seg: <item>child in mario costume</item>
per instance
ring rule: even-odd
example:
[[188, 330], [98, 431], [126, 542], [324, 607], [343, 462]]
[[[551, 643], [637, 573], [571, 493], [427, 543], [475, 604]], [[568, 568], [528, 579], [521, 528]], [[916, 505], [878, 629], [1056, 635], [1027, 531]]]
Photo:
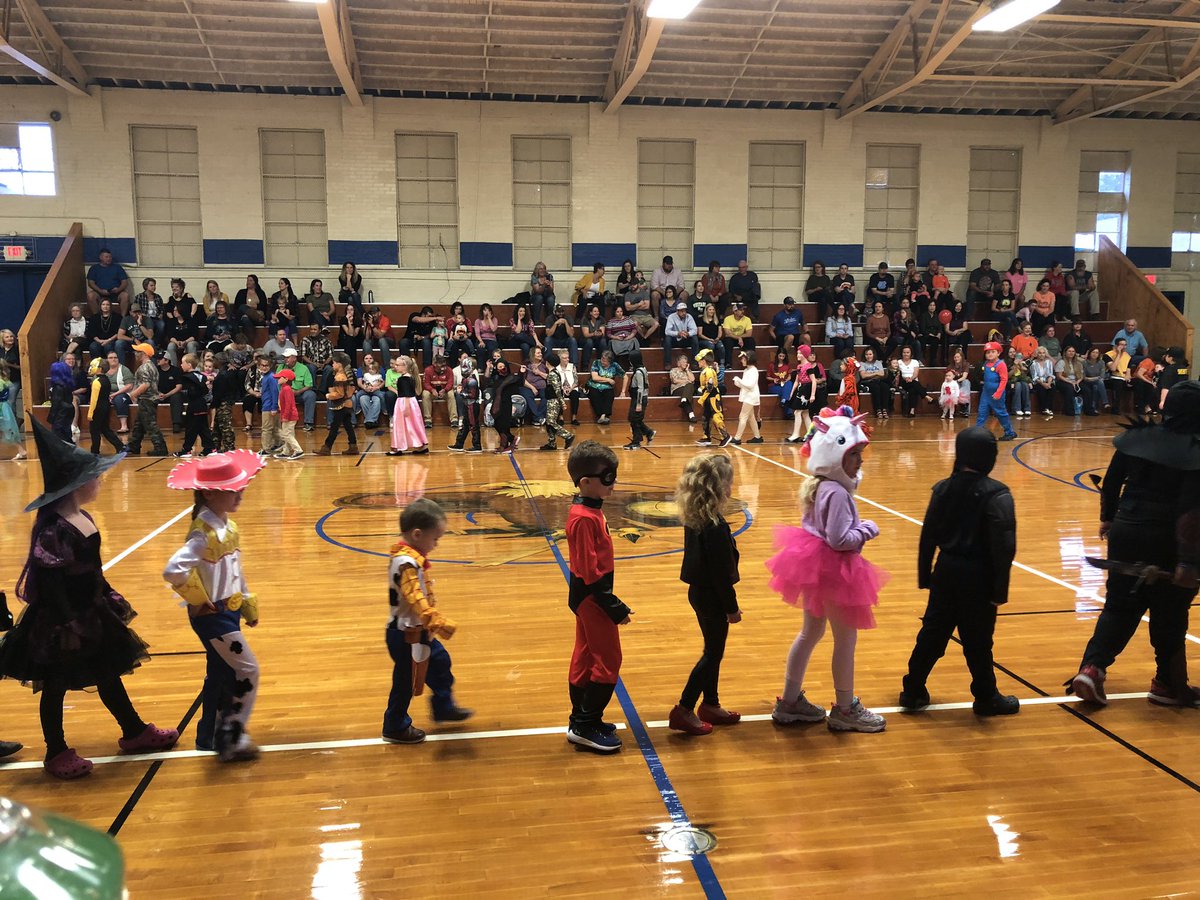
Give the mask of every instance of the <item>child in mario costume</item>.
[[164, 578], [187, 604], [190, 624], [206, 651], [207, 667], [202, 694], [202, 715], [197, 727], [197, 749], [217, 751], [222, 761], [246, 760], [257, 756], [257, 748], [246, 730], [256, 698], [259, 681], [259, 666], [240, 627], [243, 619], [249, 627], [257, 626], [259, 619], [256, 596], [248, 590], [241, 565], [238, 528], [229, 516], [239, 508], [245, 487], [264, 466], [266, 461], [251, 450], [239, 449], [181, 463], [169, 473], [168, 487], [194, 491], [193, 516], [186, 543], [171, 557], [164, 571]]
[[983, 378], [981, 387], [976, 426], [984, 426], [988, 419], [989, 413], [995, 415], [1005, 431], [999, 440], [1005, 441], [1014, 440], [1017, 436], [1012, 427], [1006, 405], [1006, 391], [1008, 376], [1007, 365], [999, 358], [1003, 348], [998, 342], [992, 341], [985, 344], [985, 360], [982, 368]]

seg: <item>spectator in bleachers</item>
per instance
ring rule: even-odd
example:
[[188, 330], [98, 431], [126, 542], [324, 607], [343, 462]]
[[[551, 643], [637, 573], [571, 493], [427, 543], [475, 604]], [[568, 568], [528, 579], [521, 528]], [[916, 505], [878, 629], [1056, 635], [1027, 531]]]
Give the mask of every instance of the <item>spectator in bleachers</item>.
[[538, 261], [533, 268], [530, 280], [530, 290], [532, 310], [532, 318], [535, 323], [541, 323], [545, 312], [552, 309], [556, 301], [555, 292], [554, 276], [548, 272], [546, 265], [542, 261]]
[[1028, 277], [1024, 270], [1023, 260], [1017, 256], [1011, 262], [1005, 276], [1012, 286], [1012, 291], [1017, 300], [1018, 309], [1026, 300], [1026, 291], [1028, 283]]
[[334, 348], [325, 331], [319, 324], [314, 323], [309, 326], [309, 334], [302, 340], [300, 350], [300, 361], [310, 369], [315, 383], [319, 385], [321, 393], [325, 390], [328, 376], [331, 371], [332, 356]]
[[670, 354], [674, 348], [685, 348], [688, 352], [689, 359], [695, 356], [699, 351], [699, 333], [698, 326], [688, 310], [688, 305], [681, 301], [676, 304], [674, 313], [667, 318], [663, 347], [663, 369], [669, 368], [670, 362]]
[[1057, 361], [1062, 355], [1062, 346], [1056, 335], [1056, 330], [1054, 325], [1048, 325], [1043, 334], [1038, 340], [1039, 346], [1044, 347], [1051, 358]]
[[605, 292], [605, 266], [601, 263], [595, 262], [591, 273], [583, 275], [575, 285], [572, 300], [575, 310], [575, 320], [579, 321], [583, 318], [587, 304], [595, 302], [602, 302]]
[[872, 275], [868, 283], [866, 298], [867, 307], [874, 310], [876, 302], [882, 303], [884, 310], [890, 310], [896, 294], [895, 277], [888, 272], [889, 267], [886, 261], [880, 261], [876, 273]]
[[937, 273], [930, 278], [931, 297], [937, 302], [939, 310], [951, 308], [956, 299], [951, 288], [950, 280], [946, 274], [944, 266], [937, 264]]
[[1055, 320], [1064, 320], [1069, 318], [1069, 294], [1066, 284], [1066, 277], [1061, 262], [1053, 260], [1042, 279], [1048, 282], [1055, 299], [1053, 314]]
[[905, 291], [903, 296], [907, 301], [911, 310], [916, 311], [924, 308], [931, 297], [929, 285], [925, 282], [923, 273], [915, 270], [907, 282]]
[[660, 309], [665, 317], [670, 315], [678, 298], [674, 285], [669, 285], [664, 288], [661, 304], [654, 308], [650, 300], [643, 294], [633, 295], [632, 291], [627, 293], [624, 305], [627, 314], [634, 321], [638, 336], [643, 344], [647, 343], [652, 335], [661, 328], [654, 309]]
[[878, 359], [873, 349], [869, 347], [864, 350], [863, 359], [859, 366], [858, 377], [860, 385], [865, 388], [871, 397], [872, 409], [876, 417], [880, 419], [887, 419], [891, 403], [891, 391], [887, 379], [886, 367], [882, 361]]
[[1039, 346], [1035, 353], [1030, 365], [1030, 372], [1033, 394], [1037, 401], [1039, 411], [1048, 419], [1053, 417], [1053, 397], [1056, 379], [1054, 369], [1055, 364], [1044, 346]]
[[651, 309], [649, 302], [651, 298], [651, 289], [641, 269], [635, 269], [627, 286], [626, 293], [617, 296], [622, 297], [627, 310], [630, 304], [635, 304], [640, 308]]
[[1069, 307], [1071, 315], [1073, 321], [1078, 321], [1082, 313], [1082, 307], [1086, 304], [1089, 318], [1095, 320], [1100, 318], [1099, 299], [1093, 274], [1087, 270], [1086, 260], [1079, 259], [1076, 263], [1074, 269], [1066, 275], [1065, 280], [1069, 298]]
[[990, 258], [983, 258], [978, 267], [972, 270], [968, 278], [968, 289], [966, 293], [966, 303], [964, 307], [968, 319], [974, 319], [977, 313], [990, 311], [992, 307], [992, 300], [999, 286], [999, 279], [997, 273], [992, 267]]
[[215, 353], [224, 351], [232, 341], [234, 330], [234, 323], [228, 314], [228, 308], [226, 303], [218, 301], [215, 305], [213, 314], [207, 320], [206, 349]]
[[[905, 260], [904, 269], [898, 280], [896, 298], [903, 298], [909, 296], [910, 291], [910, 287], [914, 280], [919, 274], [916, 264], [915, 259], [909, 258]], [[895, 311], [895, 304], [893, 304], [893, 316]]]
[[737, 271], [730, 278], [728, 284], [728, 291], [731, 302], [741, 302], [750, 312], [752, 318], [757, 319], [759, 306], [761, 299], [761, 287], [757, 274], [748, 268], [748, 261], [744, 259], [738, 261]]
[[[720, 311], [729, 301], [727, 295], [727, 284], [718, 260], [711, 260], [707, 270], [701, 281], [703, 294], [706, 300], [715, 304]], [[673, 307], [669, 305], [667, 313], [663, 318], [668, 318]], [[682, 298], [686, 301], [686, 297]]]
[[1027, 359], [1022, 353], [1018, 352], [1015, 346], [1010, 346], [1006, 355], [1006, 362], [1009, 375], [1008, 382], [1012, 412], [1015, 417], [1028, 417], [1031, 413], [1031, 382]]
[[888, 341], [887, 352], [888, 357], [898, 348], [906, 347], [912, 351], [912, 356], [919, 360], [921, 352], [921, 336], [919, 327], [912, 315], [910, 308], [903, 306], [895, 314], [892, 325], [892, 331]]
[[708, 349], [713, 352], [718, 364], [723, 364], [726, 358], [723, 327], [718, 317], [716, 305], [711, 303], [706, 303], [701, 319], [697, 322], [699, 333], [699, 343], [702, 349]]
[[472, 338], [471, 326], [462, 315], [456, 315], [450, 326], [450, 334], [445, 355], [451, 360], [460, 359], [464, 353], [472, 357], [477, 351], [477, 344]]
[[147, 343], [153, 345], [155, 338], [153, 326], [146, 319], [143, 313], [135, 308], [122, 318], [118, 330], [115, 346], [122, 359], [126, 359], [133, 345], [140, 343]]
[[1161, 355], [1158, 360], [1150, 356], [1146, 356], [1134, 366], [1131, 381], [1133, 393], [1134, 415], [1147, 416], [1157, 411], [1159, 391], [1157, 387], [1156, 376], [1162, 364]]
[[738, 351], [745, 350], [751, 353], [757, 348], [753, 334], [753, 321], [746, 315], [743, 304], [737, 303], [733, 305], [731, 313], [725, 317], [721, 324], [725, 349], [725, 360], [734, 360]]
[[[89, 322], [89, 352], [92, 357], [98, 357], [105, 356], [110, 349], [118, 351], [117, 342], [121, 324], [121, 317], [114, 313], [112, 306], [112, 302], [107, 296], [99, 300], [99, 312], [94, 315]], [[128, 345], [122, 350], [127, 351]]]
[[339, 276], [339, 284], [338, 303], [354, 306], [361, 315], [362, 309], [362, 280], [353, 261], [345, 261], [342, 266]]
[[1056, 386], [1062, 400], [1062, 410], [1064, 415], [1076, 415], [1076, 399], [1080, 400], [1079, 411], [1083, 410], [1083, 391], [1082, 387], [1084, 376], [1083, 362], [1077, 355], [1073, 347], [1067, 347], [1063, 352], [1062, 358], [1057, 360], [1054, 368], [1056, 380]]
[[[233, 336], [231, 342], [224, 351], [228, 361], [235, 368], [243, 371], [251, 365], [254, 349], [250, 345], [246, 335], [240, 331], [236, 331]], [[206, 351], [205, 356], [215, 355], [210, 351]]]
[[934, 296], [934, 279], [938, 276], [940, 266], [937, 258], [932, 257], [927, 260], [926, 269], [922, 271], [923, 280], [929, 289], [931, 298]]
[[1021, 324], [1019, 333], [1013, 337], [1011, 344], [1024, 358], [1027, 362], [1031, 361], [1038, 345], [1037, 339], [1034, 333], [1032, 322], [1025, 322]]
[[83, 304], [73, 302], [70, 306], [69, 318], [63, 323], [62, 336], [60, 343], [60, 352], [72, 352], [81, 353], [89, 344], [88, 333], [89, 323], [83, 312]]
[[951, 315], [950, 321], [944, 324], [943, 354], [945, 358], [950, 358], [954, 347], [960, 348], [964, 354], [971, 340], [971, 335], [963, 302], [960, 300], [956, 300], [950, 311]]
[[367, 353], [364, 357], [364, 361], [361, 373], [358, 378], [358, 390], [354, 397], [354, 409], [363, 416], [364, 426], [368, 428], [377, 428], [383, 411], [384, 392], [384, 378], [379, 365], [373, 354]]
[[1091, 346], [1086, 353], [1083, 360], [1083, 373], [1082, 390], [1085, 416], [1098, 416], [1101, 409], [1107, 409], [1109, 405], [1105, 387], [1105, 379], [1108, 372], [1099, 347]]
[[786, 351], [792, 351], [801, 344], [812, 344], [811, 336], [805, 328], [804, 317], [792, 296], [786, 296], [783, 302], [783, 309], [775, 314], [768, 326], [768, 333], [773, 344]]
[[1114, 339], [1112, 349], [1105, 353], [1106, 367], [1108, 371], [1108, 389], [1111, 395], [1110, 405], [1113, 414], [1119, 414], [1122, 406], [1124, 397], [1130, 392], [1132, 376], [1131, 369], [1132, 358], [1127, 350], [1128, 342], [1121, 331]]
[[202, 297], [202, 301], [200, 305], [206, 317], [215, 312], [217, 302], [223, 302], [228, 306], [230, 301], [229, 296], [220, 288], [219, 283], [215, 280], [207, 280], [205, 291]]
[[822, 321], [828, 318], [833, 305], [836, 301], [832, 281], [826, 273], [825, 265], [822, 260], [817, 260], [812, 263], [810, 274], [807, 279], [804, 290], [806, 300], [816, 304], [817, 320]]
[[920, 336], [921, 348], [920, 358], [927, 367], [939, 365], [940, 354], [942, 346], [943, 326], [939, 318], [940, 311], [938, 301], [932, 298], [919, 309], [917, 324]]
[[606, 338], [606, 323], [598, 304], [590, 304], [581, 326], [581, 333], [583, 339], [580, 366], [585, 371], [589, 369], [593, 355], [599, 357], [608, 346]]
[[499, 341], [497, 333], [500, 324], [493, 314], [493, 309], [490, 303], [485, 303], [480, 306], [479, 317], [475, 320], [474, 329], [477, 341], [477, 360], [479, 364], [479, 370], [482, 374], [487, 359], [491, 353], [499, 348]]
[[556, 360], [555, 350], [563, 350], [569, 353], [572, 363], [578, 359], [579, 348], [571, 318], [570, 308], [563, 304], [557, 304], [551, 314], [547, 319], [544, 344], [547, 357], [551, 360]]
[[633, 261], [627, 258], [622, 264], [621, 269], [617, 277], [615, 298], [619, 300], [623, 300], [626, 294], [631, 288], [634, 278], [636, 267]]
[[679, 398], [679, 406], [687, 415], [689, 422], [695, 422], [694, 403], [696, 376], [690, 367], [689, 357], [681, 353], [669, 371], [670, 396]]
[[527, 409], [533, 421], [534, 426], [540, 427], [545, 423], [547, 399], [546, 394], [546, 376], [548, 372], [543, 349], [540, 345], [531, 349], [524, 367], [524, 381], [518, 391], [525, 399]]
[[158, 370], [158, 403], [167, 405], [169, 409], [173, 433], [181, 433], [183, 429], [184, 402], [186, 398], [184, 389], [183, 372], [181, 368], [173, 364], [165, 354], [156, 354], [155, 360]]
[[789, 421], [793, 416], [793, 412], [785, 403], [790, 387], [790, 381], [792, 369], [788, 353], [782, 349], [778, 349], [768, 364], [766, 376], [767, 389], [769, 393], [776, 395], [779, 399], [784, 418]]
[[886, 348], [891, 334], [891, 320], [886, 311], [885, 301], [880, 300], [874, 300], [871, 307], [872, 311], [863, 325], [864, 342], [872, 349], [880, 360], [886, 360], [888, 355]]
[[1129, 355], [1134, 365], [1149, 352], [1149, 346], [1146, 337], [1139, 329], [1136, 319], [1130, 318], [1126, 322], [1123, 328], [1116, 333], [1112, 342], [1115, 346], [1118, 338], [1123, 338], [1126, 342], [1126, 351]]
[[[703, 310], [709, 301], [704, 295], [703, 282], [703, 278], [695, 280], [688, 305], [693, 314], [693, 318], [697, 321], [703, 314]], [[664, 304], [661, 308], [669, 314], [674, 312], [674, 309], [667, 311]]]
[[1064, 352], [1069, 347], [1073, 347], [1081, 360], [1085, 358], [1093, 345], [1091, 338], [1084, 332], [1082, 322], [1074, 321], [1070, 330], [1061, 340], [1061, 345]]
[[[833, 354], [835, 359], [840, 357], [848, 349], [853, 352], [854, 346], [854, 327], [845, 303], [838, 301], [833, 309], [833, 314], [825, 320], [825, 340], [833, 346]], [[809, 340], [804, 342], [806, 344], [810, 344]]]
[[518, 305], [509, 324], [510, 334], [510, 346], [521, 351], [521, 357], [527, 357], [532, 347], [541, 347], [541, 342], [537, 335], [534, 323], [527, 306]]
[[163, 351], [173, 365], [178, 366], [181, 356], [190, 353], [197, 356], [202, 350], [199, 339], [200, 327], [204, 324], [203, 319], [197, 322], [197, 316], [203, 317], [202, 309], [191, 296], [183, 295], [167, 301], [162, 340]]
[[352, 366], [356, 366], [358, 352], [362, 349], [364, 338], [364, 331], [358, 308], [353, 303], [346, 306], [338, 328], [338, 334], [337, 349], [345, 353], [350, 358]]
[[624, 369], [615, 361], [613, 349], [604, 351], [592, 364], [588, 385], [589, 400], [597, 423], [606, 425], [611, 422], [612, 409], [616, 383], [624, 377]]
[[134, 376], [132, 371], [122, 363], [122, 358], [113, 350], [107, 353], [105, 357], [107, 369], [106, 374], [109, 380], [111, 389], [110, 400], [111, 405], [118, 417], [118, 434], [128, 434], [128, 421], [132, 404], [130, 394], [134, 386]]
[[920, 383], [919, 376], [921, 365], [913, 356], [911, 347], [906, 345], [901, 349], [898, 367], [900, 375], [900, 386], [902, 414], [915, 418], [917, 407], [921, 399], [927, 396], [925, 389]]
[[566, 353], [560, 350], [557, 354], [551, 356], [551, 362], [557, 359], [557, 370], [563, 395], [564, 402], [569, 402], [571, 422], [573, 426], [579, 426], [578, 413], [580, 398], [580, 387], [578, 370]]
[[1010, 339], [1016, 330], [1016, 307], [1018, 302], [1014, 293], [1012, 283], [1007, 276], [1001, 279], [999, 288], [995, 293], [991, 302], [991, 313], [1005, 339]]
[[241, 328], [249, 334], [253, 333], [254, 328], [265, 324], [269, 303], [268, 296], [260, 285], [257, 275], [251, 274], [246, 277], [246, 286], [237, 292], [234, 305], [235, 314]]
[[335, 298], [324, 291], [322, 281], [314, 278], [310, 283], [310, 291], [303, 299], [304, 305], [308, 313], [308, 322], [317, 324], [324, 328], [333, 324], [335, 316]]
[[415, 358], [417, 351], [421, 351], [421, 360], [427, 364], [431, 363], [433, 354], [432, 332], [438, 318], [431, 307], [427, 305], [409, 315], [405, 332], [398, 345], [400, 353]]
[[457, 401], [453, 393], [453, 374], [444, 356], [435, 355], [431, 364], [425, 368], [419, 396], [425, 427], [429, 429], [433, 424], [433, 403], [446, 404], [449, 421], [453, 427], [457, 419]]
[[294, 293], [289, 279], [284, 277], [278, 280], [278, 290], [270, 297], [266, 325], [273, 331], [281, 326], [287, 328], [290, 336], [296, 336], [299, 318], [299, 302]]
[[839, 265], [838, 273], [831, 278], [832, 303], [841, 302], [846, 304], [847, 311], [853, 319], [858, 308], [856, 303], [855, 286], [855, 278], [850, 274], [848, 265], [843, 263]]
[[90, 267], [87, 274], [87, 302], [93, 313], [98, 312], [101, 299], [108, 299], [117, 305], [121, 317], [128, 313], [130, 302], [128, 275], [120, 265], [114, 262], [113, 253], [107, 248], [102, 248], [98, 254], [99, 262]]
[[[675, 300], [688, 300], [688, 295], [685, 289], [682, 273], [675, 268], [672, 256], [668, 255], [663, 257], [661, 266], [654, 270], [650, 281], [651, 295], [650, 313], [655, 320], [666, 317], [660, 314], [662, 300], [667, 297], [666, 288], [672, 285], [675, 289]], [[667, 310], [668, 314], [674, 303], [668, 302]], [[630, 300], [627, 296], [627, 305]]]
[[289, 349], [295, 349], [295, 345], [291, 341], [286, 327], [279, 327], [273, 333], [270, 339], [264, 343], [262, 350], [272, 357], [273, 364], [277, 367], [281, 364], [284, 350]]
[[959, 403], [957, 414], [965, 417], [969, 415], [970, 409], [970, 399], [972, 387], [970, 378], [972, 369], [967, 359], [965, 348], [960, 347], [954, 350], [949, 356], [948, 368], [954, 371], [959, 388]]
[[0, 360], [6, 363], [8, 367], [8, 379], [10, 383], [7, 402], [11, 405], [13, 414], [19, 425], [23, 423], [22, 372], [18, 342], [15, 333], [10, 329], [0, 329]]
[[372, 305], [365, 313], [363, 317], [363, 351], [368, 352], [378, 352], [380, 356], [382, 367], [387, 368], [390, 364], [390, 358], [392, 347], [391, 322], [388, 316], [381, 311], [378, 305]]
[[144, 278], [142, 282], [142, 291], [135, 296], [131, 308], [142, 312], [145, 319], [151, 326], [153, 330], [153, 339], [155, 346], [161, 346], [164, 314], [164, 300], [156, 291], [156, 280], [152, 278]]

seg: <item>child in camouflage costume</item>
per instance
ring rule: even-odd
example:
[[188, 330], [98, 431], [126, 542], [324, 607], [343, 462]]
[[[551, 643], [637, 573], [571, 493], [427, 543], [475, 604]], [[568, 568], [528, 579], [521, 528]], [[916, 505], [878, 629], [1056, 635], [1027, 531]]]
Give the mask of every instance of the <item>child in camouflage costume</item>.
[[567, 349], [554, 352], [552, 361], [554, 365], [550, 366], [546, 378], [546, 396], [547, 400], [545, 422], [545, 427], [548, 437], [548, 442], [539, 449], [549, 451], [557, 450], [557, 437], [563, 437], [565, 449], [570, 449], [575, 439], [575, 435], [564, 428], [563, 422], [564, 396], [561, 378], [558, 369], [558, 364], [563, 356], [567, 354]]

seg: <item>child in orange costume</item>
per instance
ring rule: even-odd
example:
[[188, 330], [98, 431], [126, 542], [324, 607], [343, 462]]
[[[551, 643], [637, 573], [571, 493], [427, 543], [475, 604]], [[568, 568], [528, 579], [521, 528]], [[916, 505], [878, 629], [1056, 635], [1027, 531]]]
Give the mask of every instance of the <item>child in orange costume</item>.
[[858, 360], [852, 355], [845, 357], [841, 388], [836, 400], [836, 406], [849, 406], [858, 414], [859, 408], [857, 372], [859, 368]]

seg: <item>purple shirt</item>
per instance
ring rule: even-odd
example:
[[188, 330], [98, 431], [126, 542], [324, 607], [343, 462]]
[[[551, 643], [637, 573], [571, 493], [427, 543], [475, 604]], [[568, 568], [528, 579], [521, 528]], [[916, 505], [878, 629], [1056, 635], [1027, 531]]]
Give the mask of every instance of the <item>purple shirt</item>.
[[839, 483], [827, 479], [821, 481], [812, 506], [803, 518], [802, 527], [828, 544], [833, 550], [859, 552], [866, 541], [874, 536], [871, 526], [862, 523], [851, 494]]

